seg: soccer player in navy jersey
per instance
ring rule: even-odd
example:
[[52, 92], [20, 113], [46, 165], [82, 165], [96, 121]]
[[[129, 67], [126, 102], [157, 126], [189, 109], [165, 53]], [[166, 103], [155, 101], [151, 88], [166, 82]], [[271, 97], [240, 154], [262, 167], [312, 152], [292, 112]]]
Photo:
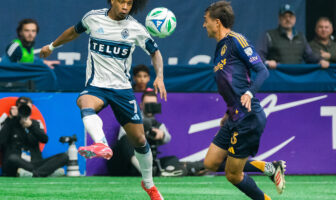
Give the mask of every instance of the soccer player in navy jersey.
[[[222, 162], [225, 161], [225, 171], [227, 179], [240, 190], [252, 199], [259, 200], [267, 200], [271, 198], [260, 190], [254, 181], [243, 171], [254, 171], [245, 169], [249, 167], [258, 169], [266, 162], [260, 161], [248, 161], [248, 157], [256, 155], [259, 146], [259, 142], [266, 123], [266, 117], [264, 111], [255, 95], [257, 91], [269, 74], [267, 69], [254, 49], [242, 35], [234, 32], [231, 29], [234, 23], [234, 14], [230, 3], [223, 1], [219, 1], [210, 5], [205, 11], [203, 28], [205, 27], [209, 37], [216, 39], [217, 43], [214, 60], [214, 71], [219, 93], [227, 104], [227, 111], [221, 121], [221, 128], [213, 140], [210, 146], [204, 161], [205, 167], [216, 172]], [[285, 161], [274, 162], [275, 173], [272, 178], [276, 185], [279, 193], [282, 193], [284, 186], [284, 173]], [[250, 78], [250, 70], [256, 71], [256, 76], [254, 82]]]
[[154, 185], [152, 175], [152, 154], [145, 137], [141, 113], [133, 92], [130, 80], [130, 70], [132, 62], [132, 54], [136, 46], [141, 47], [150, 57], [156, 72], [156, 78], [153, 84], [156, 93], [160, 91], [160, 96], [166, 100], [166, 92], [163, 80], [163, 64], [162, 57], [157, 45], [146, 30], [144, 26], [135, 20], [130, 14], [135, 13], [146, 5], [147, 0], [107, 0], [111, 7], [97, 10], [93, 10], [89, 12], [80, 20], [78, 24], [69, 28], [65, 31], [52, 43], [43, 47], [40, 54], [42, 58], [50, 55], [54, 48], [73, 40], [77, 38], [81, 33], [85, 32], [90, 35], [86, 73], [86, 87], [80, 94], [77, 100], [77, 104], [81, 110], [82, 117], [85, 128], [88, 132], [95, 143], [89, 146], [81, 147], [78, 150], [81, 155], [87, 158], [100, 157], [107, 159], [111, 158], [112, 152], [108, 145], [102, 128], [103, 124], [97, 113], [108, 105], [110, 105], [118, 121], [124, 129], [130, 142], [134, 146], [135, 152], [135, 156], [139, 162], [142, 179], [142, 186], [152, 200], [163, 200], [162, 196]]

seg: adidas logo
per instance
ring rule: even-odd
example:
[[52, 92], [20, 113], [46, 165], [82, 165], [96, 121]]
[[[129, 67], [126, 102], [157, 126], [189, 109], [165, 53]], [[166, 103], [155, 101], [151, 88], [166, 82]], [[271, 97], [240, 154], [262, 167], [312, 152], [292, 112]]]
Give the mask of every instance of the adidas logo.
[[96, 33], [103, 34], [104, 34], [104, 29], [103, 28], [99, 28], [96, 32]]
[[79, 94], [82, 95], [88, 93], [88, 91], [86, 90], [83, 91]]
[[135, 120], [140, 120], [140, 118], [138, 114], [136, 114], [130, 119]]

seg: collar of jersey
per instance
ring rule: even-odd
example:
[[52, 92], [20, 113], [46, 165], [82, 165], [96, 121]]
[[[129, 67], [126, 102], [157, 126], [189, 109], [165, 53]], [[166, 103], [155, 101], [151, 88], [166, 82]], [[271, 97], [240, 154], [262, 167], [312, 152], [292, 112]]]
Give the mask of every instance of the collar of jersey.
[[111, 8], [110, 9], [109, 8], [105, 14], [106, 17], [109, 18], [110, 21], [114, 23], [124, 23], [128, 20], [129, 16], [128, 14], [125, 19], [121, 20], [115, 20], [111, 18], [108, 16], [108, 12], [109, 12]]

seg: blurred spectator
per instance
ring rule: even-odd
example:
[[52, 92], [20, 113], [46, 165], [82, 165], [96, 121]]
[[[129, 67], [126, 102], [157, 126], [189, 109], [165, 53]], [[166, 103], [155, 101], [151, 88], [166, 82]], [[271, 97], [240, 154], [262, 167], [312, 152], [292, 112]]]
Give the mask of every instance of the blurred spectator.
[[20, 21], [16, 31], [17, 31], [17, 34], [18, 38], [13, 40], [7, 47], [6, 49], [5, 58], [10, 59], [8, 60], [12, 62], [31, 63], [38, 62], [42, 62], [50, 68], [53, 69], [55, 64], [60, 64], [60, 61], [54, 61], [42, 60], [39, 58], [34, 56], [34, 46], [36, 37], [38, 32], [39, 32], [39, 28], [38, 24], [35, 20], [31, 19], [24, 19]]
[[145, 65], [138, 65], [133, 68], [133, 77], [134, 83], [133, 88], [134, 92], [144, 92], [147, 88], [148, 83], [150, 80], [150, 73], [149, 68]]
[[[161, 158], [156, 158], [159, 153], [157, 147], [171, 141], [171, 136], [164, 123], [157, 121], [154, 114], [161, 113], [161, 105], [157, 101], [157, 96], [153, 90], [150, 90], [143, 93], [140, 107], [142, 111], [145, 135], [151, 149], [153, 157], [153, 175], [158, 176], [171, 176], [194, 175], [199, 175], [205, 172], [203, 163], [202, 161], [196, 162], [180, 162], [176, 156], [169, 156]], [[114, 176], [140, 176], [140, 166], [134, 154], [134, 149], [127, 138], [125, 130], [121, 127], [120, 128], [117, 142], [113, 149], [114, 154], [112, 158], [106, 162], [109, 170], [109, 175]]]
[[307, 63], [319, 63], [323, 68], [327, 68], [329, 66], [329, 62], [323, 59], [318, 55], [314, 54], [311, 48], [308, 43], [306, 38], [303, 33], [296, 31], [295, 27], [296, 19], [295, 12], [289, 4], [285, 4], [280, 8], [279, 13], [279, 25], [277, 29], [267, 31], [265, 35], [259, 48], [259, 52], [261, 57], [267, 66], [272, 69], [275, 69], [279, 63], [282, 64], [300, 64], [304, 61]]
[[36, 120], [30, 118], [33, 104], [31, 99], [27, 97], [20, 97], [16, 102], [16, 106], [11, 106], [9, 117], [3, 122], [0, 134], [0, 142], [3, 152], [3, 164], [2, 169], [4, 177], [5, 176], [15, 177], [19, 173], [25, 170], [29, 172], [34, 177], [45, 177], [50, 175], [59, 168], [67, 164], [68, 160], [68, 155], [65, 153], [61, 153], [45, 159], [43, 159], [39, 146], [39, 143], [47, 143], [48, 137], [45, 133], [42, 125]]
[[333, 30], [333, 26], [331, 20], [326, 17], [323, 17], [319, 18], [316, 24], [315, 31], [316, 35], [314, 39], [310, 41], [310, 45], [313, 51], [324, 59], [334, 63], [336, 63], [336, 42], [333, 41], [333, 35], [332, 37]]

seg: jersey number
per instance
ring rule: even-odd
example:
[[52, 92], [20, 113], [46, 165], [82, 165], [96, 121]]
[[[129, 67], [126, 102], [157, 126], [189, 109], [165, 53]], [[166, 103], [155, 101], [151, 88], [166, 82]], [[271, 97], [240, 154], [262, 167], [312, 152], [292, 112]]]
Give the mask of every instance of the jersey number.
[[130, 101], [129, 102], [129, 103], [134, 105], [134, 112], [136, 115], [137, 111], [137, 107], [136, 100], [132, 100]]
[[234, 132], [232, 137], [231, 138], [231, 144], [233, 145], [237, 143], [237, 138], [236, 137], [238, 136], [238, 132]]

